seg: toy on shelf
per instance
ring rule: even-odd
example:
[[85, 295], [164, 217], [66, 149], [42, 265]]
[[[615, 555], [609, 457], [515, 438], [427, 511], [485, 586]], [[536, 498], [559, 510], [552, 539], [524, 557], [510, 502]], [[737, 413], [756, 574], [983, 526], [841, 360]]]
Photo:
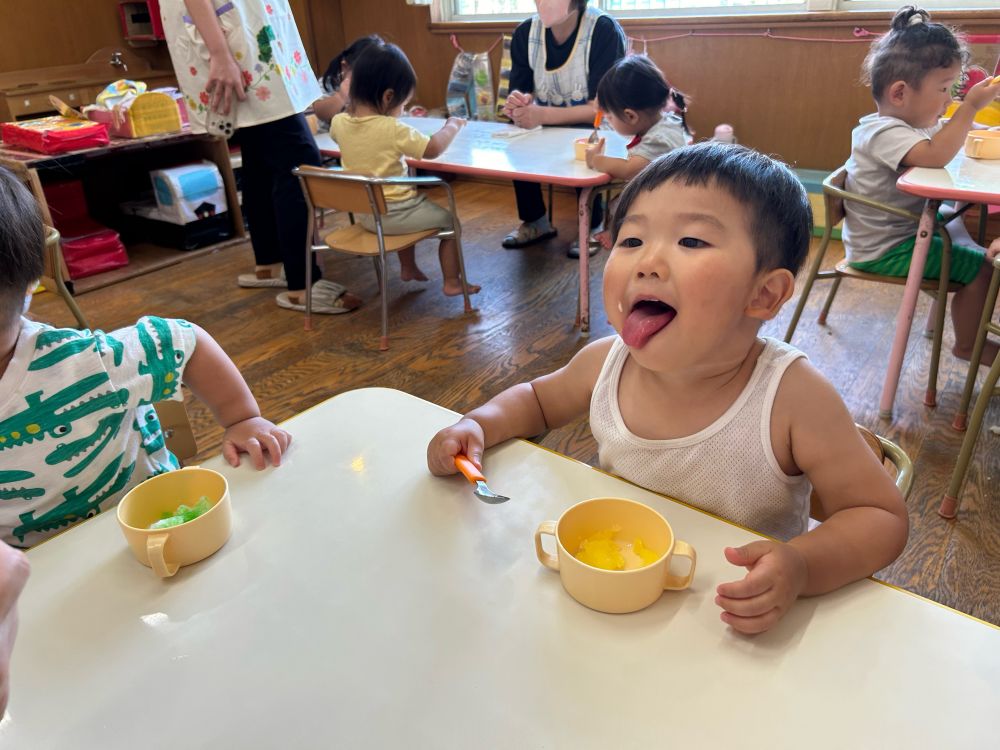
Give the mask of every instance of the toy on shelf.
[[169, 89], [148, 91], [145, 82], [121, 79], [110, 84], [98, 95], [96, 104], [87, 107], [84, 111], [89, 120], [105, 124], [113, 136], [123, 138], [135, 138], [181, 131], [187, 122], [186, 108], [180, 95]]
[[[953, 91], [956, 100], [950, 104], [945, 113], [944, 118], [950, 118], [960, 105], [969, 89], [973, 86], [989, 77], [989, 73], [981, 67], [973, 65], [967, 70], [965, 75], [958, 83]], [[1000, 101], [995, 100], [975, 114], [974, 123], [989, 127], [1000, 126]]]
[[80, 149], [89, 148], [105, 145], [109, 143], [108, 129], [104, 124], [91, 122], [80, 113], [67, 105], [56, 97], [50, 96], [50, 102], [61, 114], [52, 116], [0, 125], [0, 133], [5, 144], [9, 146], [19, 146], [47, 154], [58, 154]]

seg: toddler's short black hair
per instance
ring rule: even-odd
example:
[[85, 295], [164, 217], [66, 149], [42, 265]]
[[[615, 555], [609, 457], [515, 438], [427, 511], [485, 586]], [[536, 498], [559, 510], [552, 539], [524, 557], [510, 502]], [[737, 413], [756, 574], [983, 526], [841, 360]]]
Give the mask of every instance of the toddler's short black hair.
[[370, 47], [384, 41], [378, 35], [372, 34], [357, 39], [332, 59], [322, 77], [322, 82], [328, 90], [336, 90], [340, 85], [345, 74], [344, 67], [351, 71], [357, 59]]
[[970, 55], [966, 41], [949, 27], [931, 21], [929, 12], [911, 5], [899, 9], [891, 20], [889, 32], [875, 40], [863, 64], [862, 80], [870, 85], [874, 99], [880, 102], [885, 91], [893, 82], [901, 80], [918, 90], [925, 76], [935, 69], [948, 68], [957, 62], [964, 67], [969, 63]]
[[37, 202], [25, 186], [8, 170], [0, 167], [0, 327], [7, 328], [20, 316], [29, 286], [43, 275], [45, 239], [44, 228]]
[[746, 208], [750, 223], [750, 231], [756, 254], [756, 272], [785, 268], [796, 274], [807, 256], [812, 229], [812, 215], [807, 193], [795, 174], [785, 165], [765, 155], [740, 145], [705, 142], [674, 150], [654, 160], [631, 181], [623, 192], [613, 218], [612, 237], [616, 244], [621, 225], [632, 204], [640, 193], [651, 191], [672, 179], [689, 186], [716, 186], [729, 194]]
[[626, 109], [631, 109], [637, 112], [660, 111], [666, 106], [671, 89], [663, 74], [655, 64], [646, 55], [629, 55], [617, 61], [602, 77], [598, 86], [597, 97], [600, 108], [622, 118]]
[[[403, 51], [397, 45], [381, 41], [368, 45], [353, 65], [349, 97], [352, 103], [362, 103], [383, 114], [390, 111], [404, 102], [413, 94], [417, 81], [414, 69]], [[392, 96], [387, 105], [383, 100], [384, 94], [391, 90]]]

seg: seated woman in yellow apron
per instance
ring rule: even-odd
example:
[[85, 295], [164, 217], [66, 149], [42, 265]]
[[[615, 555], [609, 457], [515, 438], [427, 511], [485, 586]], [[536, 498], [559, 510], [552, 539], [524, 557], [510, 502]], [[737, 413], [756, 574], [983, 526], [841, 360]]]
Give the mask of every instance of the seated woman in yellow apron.
[[[586, 0], [535, 0], [537, 14], [521, 23], [516, 29], [511, 40], [510, 90], [504, 111], [519, 127], [532, 128], [538, 125], [557, 125], [568, 126], [591, 125], [596, 115], [595, 98], [599, 81], [614, 64], [625, 55], [625, 34], [614, 18], [588, 5]], [[541, 187], [538, 183], [513, 181], [521, 225], [502, 241], [505, 248], [518, 248], [553, 237], [557, 232], [547, 218]]]

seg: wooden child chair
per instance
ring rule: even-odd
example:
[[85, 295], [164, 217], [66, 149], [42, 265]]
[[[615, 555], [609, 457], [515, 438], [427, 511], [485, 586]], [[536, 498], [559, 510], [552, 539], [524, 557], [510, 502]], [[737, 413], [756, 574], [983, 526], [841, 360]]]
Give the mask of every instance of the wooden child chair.
[[[845, 186], [847, 173], [846, 166], [842, 166], [823, 181], [823, 188], [826, 217], [824, 232], [820, 245], [810, 265], [804, 286], [784, 338], [785, 343], [790, 343], [815, 281], [819, 279], [834, 279], [818, 319], [819, 325], [824, 325], [842, 279], [847, 278], [904, 286], [907, 278], [868, 273], [852, 268], [844, 258], [831, 269], [821, 270], [835, 227], [845, 218], [845, 201], [853, 201], [893, 215], [911, 219], [916, 230], [920, 217], [916, 214], [846, 191]], [[922, 280], [921, 289], [935, 297], [933, 312], [933, 345], [927, 389], [924, 402], [928, 406], [936, 406], [936, 387], [946, 308], [947, 293], [958, 291], [963, 285], [949, 282], [951, 250], [951, 238], [943, 224], [936, 229], [943, 242], [941, 275], [939, 280]], [[892, 415], [879, 414], [885, 418]]]
[[1000, 320], [995, 322], [991, 320], [1000, 288], [1000, 257], [993, 259], [993, 273], [973, 352], [960, 406], [952, 425], [954, 429], [966, 432], [948, 490], [943, 499], [938, 512], [944, 518], [954, 518], [957, 513], [960, 493], [991, 396], [1000, 395], [997, 383], [1000, 378], [1000, 354], [994, 361], [986, 376], [973, 411], [971, 423], [967, 425], [967, 414], [979, 369], [982, 350], [988, 334], [1000, 337]]
[[155, 404], [155, 408], [167, 448], [175, 455], [182, 465], [197, 454], [197, 444], [194, 436], [193, 429], [187, 414], [183, 401], [162, 401]]
[[[306, 250], [306, 288], [312, 288], [312, 253], [321, 250], [331, 250], [372, 257], [381, 293], [381, 324], [380, 351], [388, 350], [388, 306], [386, 254], [411, 247], [421, 240], [429, 238], [454, 238], [458, 245], [459, 267], [462, 281], [465, 313], [472, 312], [468, 289], [461, 240], [461, 230], [452, 189], [448, 183], [437, 177], [395, 177], [381, 178], [310, 166], [301, 166], [293, 171], [299, 180], [309, 208], [309, 226]], [[385, 235], [382, 228], [382, 216], [388, 211], [382, 189], [386, 185], [425, 187], [443, 187], [447, 192], [450, 210], [454, 219], [454, 229], [446, 230], [432, 229], [401, 235]], [[313, 245], [315, 219], [318, 208], [336, 212], [369, 214], [373, 215], [376, 231], [372, 233], [355, 223], [333, 229], [324, 238], [324, 244]], [[305, 329], [311, 331], [311, 295], [306, 294]]]
[[65, 268], [61, 247], [61, 239], [60, 234], [55, 228], [46, 226], [44, 270], [41, 282], [48, 288], [61, 297], [76, 319], [79, 328], [84, 329], [90, 328], [89, 324], [76, 302], [66, 283], [64, 274]]
[[[866, 443], [872, 450], [883, 466], [887, 460], [895, 467], [896, 475], [895, 482], [903, 497], [904, 501], [908, 498], [913, 482], [913, 468], [912, 463], [907, 454], [896, 443], [875, 434], [860, 425], [856, 425], [859, 432]], [[810, 519], [821, 522], [827, 519], [819, 498], [814, 489], [810, 497]]]

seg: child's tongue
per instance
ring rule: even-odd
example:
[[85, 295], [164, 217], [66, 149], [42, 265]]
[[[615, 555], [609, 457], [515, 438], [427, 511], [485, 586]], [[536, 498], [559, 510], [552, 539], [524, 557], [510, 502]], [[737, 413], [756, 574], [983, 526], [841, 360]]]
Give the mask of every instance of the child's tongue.
[[621, 336], [625, 344], [630, 347], [641, 348], [647, 343], [649, 339], [669, 324], [677, 313], [672, 307], [654, 303], [639, 303], [628, 316], [622, 328]]

